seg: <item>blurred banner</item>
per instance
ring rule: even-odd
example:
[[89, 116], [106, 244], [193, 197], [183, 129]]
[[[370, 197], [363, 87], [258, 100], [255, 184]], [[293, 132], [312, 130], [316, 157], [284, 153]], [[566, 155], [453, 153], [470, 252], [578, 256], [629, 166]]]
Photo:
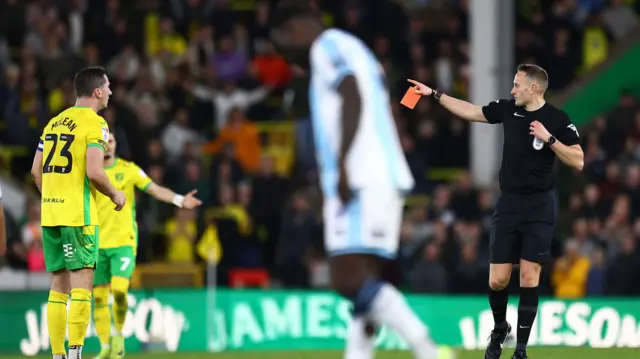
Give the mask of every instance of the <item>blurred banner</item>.
[[[233, 350], [306, 350], [341, 349], [350, 315], [350, 303], [330, 293], [318, 292], [239, 291], [219, 290], [216, 294], [216, 311], [206, 309], [206, 291], [180, 291], [133, 292], [129, 297], [130, 307], [124, 333], [127, 339], [127, 353], [147, 351], [194, 352]], [[530, 340], [531, 345], [551, 345], [605, 347], [640, 347], [640, 299], [590, 299], [581, 301], [543, 300]], [[432, 329], [432, 335], [438, 343], [467, 348], [483, 348], [493, 325], [492, 314], [484, 297], [436, 297], [410, 295], [407, 300]], [[0, 353], [20, 353], [31, 356], [49, 351], [46, 317], [46, 292], [4, 293], [0, 297], [0, 323], [4, 324], [0, 329]], [[377, 346], [382, 349], [406, 349], [407, 345], [392, 332], [384, 328], [378, 333]], [[91, 324], [85, 347], [87, 352], [98, 352], [99, 344]], [[509, 305], [508, 319], [515, 327], [517, 316], [517, 308]]]

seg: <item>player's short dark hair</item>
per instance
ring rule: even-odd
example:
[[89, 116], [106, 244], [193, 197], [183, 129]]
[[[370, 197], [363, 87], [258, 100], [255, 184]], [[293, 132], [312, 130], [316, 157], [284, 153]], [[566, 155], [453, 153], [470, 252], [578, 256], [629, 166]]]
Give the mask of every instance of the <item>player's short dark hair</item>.
[[105, 68], [97, 66], [92, 66], [81, 69], [75, 76], [74, 81], [74, 85], [77, 97], [91, 97], [95, 89], [102, 87], [106, 81], [105, 76], [108, 74]]
[[304, 16], [312, 17], [316, 16], [316, 13], [307, 0], [280, 0], [274, 10], [271, 17], [271, 26], [276, 28], [282, 26], [288, 21], [295, 17], [306, 17]]
[[517, 71], [525, 73], [527, 77], [528, 77], [538, 82], [543, 88], [543, 90], [547, 88], [549, 79], [546, 70], [539, 66], [534, 64], [521, 64], [517, 66]]

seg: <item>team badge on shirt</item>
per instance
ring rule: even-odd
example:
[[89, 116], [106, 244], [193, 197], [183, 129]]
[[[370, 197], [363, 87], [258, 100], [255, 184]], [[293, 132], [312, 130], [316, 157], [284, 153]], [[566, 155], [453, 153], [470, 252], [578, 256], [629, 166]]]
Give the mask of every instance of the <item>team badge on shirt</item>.
[[540, 150], [544, 147], [544, 142], [538, 138], [536, 137], [534, 137], [533, 144], [532, 144], [534, 149], [539, 151]]
[[105, 142], [108, 142], [109, 138], [109, 130], [105, 128], [102, 128], [102, 137]]

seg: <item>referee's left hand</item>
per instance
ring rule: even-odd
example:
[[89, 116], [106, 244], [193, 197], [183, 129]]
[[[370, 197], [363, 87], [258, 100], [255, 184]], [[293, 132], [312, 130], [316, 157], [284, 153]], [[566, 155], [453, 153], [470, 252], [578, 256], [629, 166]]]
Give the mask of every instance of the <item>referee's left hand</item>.
[[423, 96], [430, 96], [433, 94], [433, 90], [428, 86], [417, 81], [412, 79], [407, 79], [408, 82], [414, 85], [413, 88], [415, 92]]
[[550, 139], [551, 135], [547, 129], [545, 128], [543, 124], [538, 121], [534, 121], [530, 123], [530, 134], [534, 136], [540, 140], [546, 143]]

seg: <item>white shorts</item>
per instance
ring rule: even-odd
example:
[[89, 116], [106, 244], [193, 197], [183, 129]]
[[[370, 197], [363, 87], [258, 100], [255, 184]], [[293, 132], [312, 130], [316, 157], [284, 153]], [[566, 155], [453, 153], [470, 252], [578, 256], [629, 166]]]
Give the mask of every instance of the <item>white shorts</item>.
[[338, 197], [324, 198], [324, 229], [325, 245], [327, 252], [330, 256], [349, 254], [369, 254], [387, 258], [395, 258], [398, 250], [401, 221], [404, 202], [404, 198], [398, 189], [385, 187], [386, 188], [370, 188], [357, 191], [351, 201], [344, 207]]

